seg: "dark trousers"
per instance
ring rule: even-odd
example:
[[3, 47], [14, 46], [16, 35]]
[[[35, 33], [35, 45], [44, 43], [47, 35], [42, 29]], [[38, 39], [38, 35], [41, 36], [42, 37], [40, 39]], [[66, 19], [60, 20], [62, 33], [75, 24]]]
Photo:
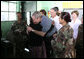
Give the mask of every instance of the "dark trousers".
[[25, 50], [21, 49], [16, 48], [16, 58], [24, 58], [23, 53], [24, 55], [24, 51]]
[[45, 41], [46, 50], [47, 58], [50, 58], [51, 56], [52, 49], [51, 44], [51, 40], [50, 39], [52, 38], [46, 38]]
[[25, 43], [23, 42], [17, 42], [15, 48], [16, 52], [15, 50], [15, 54], [16, 58], [24, 58], [24, 53]]
[[45, 43], [43, 42], [41, 46], [35, 46], [34, 48], [34, 46], [30, 48], [32, 57], [30, 58], [46, 58], [46, 54]]

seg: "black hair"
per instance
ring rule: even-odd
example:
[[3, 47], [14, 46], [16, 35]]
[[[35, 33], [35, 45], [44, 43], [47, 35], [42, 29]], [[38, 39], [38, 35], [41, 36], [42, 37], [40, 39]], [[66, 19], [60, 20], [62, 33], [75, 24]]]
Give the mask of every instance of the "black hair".
[[42, 12], [46, 17], [46, 12], [43, 8], [42, 10], [39, 11]]
[[61, 14], [57, 11], [59, 11], [59, 8], [57, 7], [53, 7], [55, 8], [51, 8], [57, 13], [55, 14], [59, 16]]
[[61, 15], [60, 15], [62, 19], [64, 19], [67, 23], [70, 22], [71, 22], [70, 15], [68, 12], [61, 12]]
[[59, 11], [58, 7], [56, 7], [52, 8], [52, 9], [57, 12], [58, 11]]
[[59, 8], [58, 7], [54, 7], [56, 11], [59, 11]]

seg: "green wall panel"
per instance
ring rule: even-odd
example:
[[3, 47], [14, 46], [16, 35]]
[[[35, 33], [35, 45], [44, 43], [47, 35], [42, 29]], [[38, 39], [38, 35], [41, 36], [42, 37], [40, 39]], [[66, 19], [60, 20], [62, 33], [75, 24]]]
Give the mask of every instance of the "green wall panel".
[[11, 28], [11, 27], [14, 22], [15, 21], [2, 21], [1, 24], [2, 36], [2, 37], [6, 37], [7, 34]]

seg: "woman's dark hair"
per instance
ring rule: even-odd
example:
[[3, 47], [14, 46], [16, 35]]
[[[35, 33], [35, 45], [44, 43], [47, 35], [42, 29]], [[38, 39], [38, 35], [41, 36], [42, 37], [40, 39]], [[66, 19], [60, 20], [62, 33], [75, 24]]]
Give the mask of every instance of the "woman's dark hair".
[[61, 18], [65, 20], [67, 23], [70, 22], [71, 22], [70, 15], [68, 12], [61, 12]]
[[46, 12], [43, 8], [42, 10], [39, 11], [42, 12], [46, 17]]

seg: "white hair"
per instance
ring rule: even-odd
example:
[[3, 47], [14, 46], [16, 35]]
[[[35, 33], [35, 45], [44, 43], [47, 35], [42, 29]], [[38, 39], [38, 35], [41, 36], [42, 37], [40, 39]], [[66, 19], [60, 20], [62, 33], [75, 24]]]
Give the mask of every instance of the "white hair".
[[36, 19], [40, 17], [41, 19], [42, 15], [39, 11], [36, 11], [31, 15], [34, 16]]

